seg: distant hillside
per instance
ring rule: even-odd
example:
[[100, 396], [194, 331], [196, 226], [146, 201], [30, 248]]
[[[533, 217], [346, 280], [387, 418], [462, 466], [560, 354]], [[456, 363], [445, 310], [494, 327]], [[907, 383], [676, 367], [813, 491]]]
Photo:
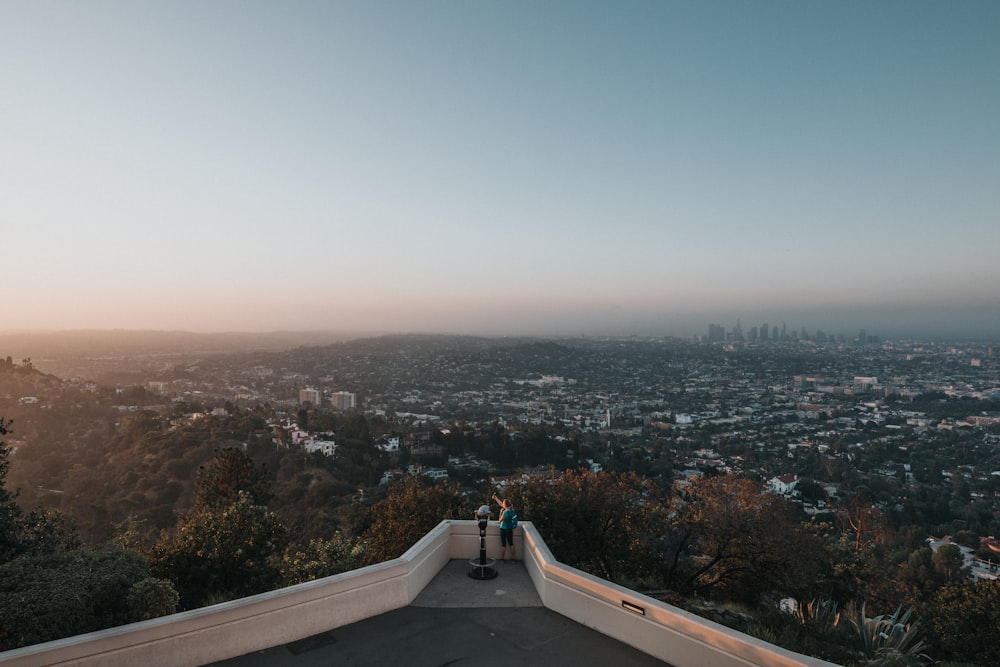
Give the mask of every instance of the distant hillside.
[[175, 352], [220, 352], [236, 350], [271, 349], [285, 349], [303, 345], [323, 345], [358, 337], [363, 334], [344, 332], [286, 332], [280, 331], [261, 333], [197, 333], [181, 331], [83, 330], [48, 332], [20, 332], [0, 333], [0, 356], [12, 355], [16, 360], [28, 357], [36, 358], [120, 354], [155, 354]]
[[9, 399], [17, 399], [21, 397], [44, 395], [60, 388], [63, 384], [62, 380], [33, 368], [18, 365], [18, 362], [7, 363], [6, 358], [0, 358], [0, 398]]
[[29, 357], [35, 367], [64, 378], [81, 377], [96, 379], [106, 374], [111, 366], [118, 367], [121, 360], [127, 360], [132, 370], [139, 370], [140, 360], [186, 357], [252, 351], [279, 351], [304, 346], [327, 345], [361, 336], [347, 332], [306, 332], [218, 333], [208, 334], [177, 331], [82, 330], [50, 332], [16, 332], [0, 333], [0, 360], [10, 356], [16, 364]]

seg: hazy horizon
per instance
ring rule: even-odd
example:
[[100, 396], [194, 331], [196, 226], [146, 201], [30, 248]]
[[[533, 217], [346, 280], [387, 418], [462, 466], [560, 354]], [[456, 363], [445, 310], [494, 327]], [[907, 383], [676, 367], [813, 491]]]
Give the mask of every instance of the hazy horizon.
[[636, 2], [632, 3], [290, 2], [138, 3], [106, 0], [89, 3], [0, 3], [0, 82], [0, 120], [7, 130], [0, 170], [4, 252], [0, 281], [6, 288], [0, 331], [125, 330], [216, 332], [335, 331], [520, 335], [704, 335], [708, 324], [779, 325], [853, 336], [861, 328], [883, 337], [1000, 338], [1000, 128], [995, 115], [1000, 105], [1000, 4], [993, 2]]
[[1000, 342], [993, 312], [957, 307], [933, 311], [934, 318], [924, 309], [886, 311], [877, 308], [861, 311], [790, 309], [749, 314], [741, 311], [651, 315], [644, 318], [605, 318], [598, 327], [586, 318], [557, 320], [553, 318], [541, 320], [535, 326], [505, 325], [501, 322], [483, 322], [478, 326], [446, 328], [362, 328], [334, 327], [254, 329], [128, 328], [0, 329], [0, 337], [41, 335], [78, 334], [114, 335], [151, 334], [210, 336], [285, 337], [309, 340], [326, 336], [339, 340], [390, 335], [463, 335], [493, 337], [561, 338], [586, 337], [666, 337], [691, 338], [707, 336], [710, 324], [722, 325], [728, 333], [739, 325], [745, 337], [764, 324], [798, 336], [803, 329], [811, 339], [819, 330], [830, 337], [843, 336], [850, 340], [862, 331], [881, 339], [903, 340]]

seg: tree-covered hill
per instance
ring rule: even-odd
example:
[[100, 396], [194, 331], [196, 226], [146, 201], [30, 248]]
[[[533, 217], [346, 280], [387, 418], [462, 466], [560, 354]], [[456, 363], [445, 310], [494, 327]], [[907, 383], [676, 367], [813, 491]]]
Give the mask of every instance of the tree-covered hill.
[[60, 390], [63, 386], [63, 381], [55, 376], [43, 373], [36, 369], [28, 358], [19, 363], [15, 362], [11, 356], [0, 359], [0, 404], [4, 407], [8, 407], [27, 398], [34, 398], [40, 395], [49, 395]]

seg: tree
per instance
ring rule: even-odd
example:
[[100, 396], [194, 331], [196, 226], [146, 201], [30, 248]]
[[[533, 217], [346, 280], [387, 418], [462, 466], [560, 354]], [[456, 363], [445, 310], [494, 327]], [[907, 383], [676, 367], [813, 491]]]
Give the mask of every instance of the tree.
[[[45, 554], [73, 548], [79, 545], [79, 541], [60, 513], [38, 508], [26, 514], [15, 501], [20, 493], [6, 489], [6, 477], [10, 467], [10, 450], [4, 441], [0, 439], [0, 563], [8, 562], [23, 554]], [[11, 422], [0, 416], [0, 436], [8, 434]]]
[[[137, 599], [130, 607], [127, 601], [132, 586], [149, 575], [139, 555], [116, 547], [107, 546], [96, 549], [81, 549], [75, 534], [67, 526], [61, 514], [40, 509], [25, 514], [16, 503], [17, 493], [6, 489], [5, 480], [9, 467], [9, 448], [0, 440], [0, 651], [114, 626], [173, 611], [166, 602], [150, 609]], [[0, 435], [7, 435], [10, 422], [0, 418]]]
[[695, 478], [682, 493], [682, 502], [673, 524], [673, 537], [664, 566], [664, 578], [668, 587], [683, 595], [711, 593], [728, 599], [755, 600], [765, 593], [785, 594], [802, 597], [809, 594], [826, 559], [822, 546], [815, 535], [805, 530], [792, 503], [764, 492], [758, 483], [746, 478], [729, 476]]
[[216, 602], [239, 598], [274, 589], [281, 581], [280, 568], [276, 561], [286, 546], [287, 536], [281, 521], [264, 506], [255, 504], [249, 492], [240, 491], [236, 501], [224, 508], [218, 507], [195, 510], [179, 525], [174, 534], [166, 534], [152, 549], [149, 559], [151, 572], [154, 576], [171, 580], [179, 593], [182, 608], [189, 609]]
[[896, 569], [897, 588], [902, 594], [897, 604], [922, 609], [942, 585], [942, 577], [935, 567], [933, 560], [933, 551], [925, 545], [911, 551], [905, 562], [901, 562]]
[[262, 467], [257, 466], [238, 448], [218, 450], [212, 463], [200, 469], [196, 487], [196, 505], [170, 534], [165, 532], [149, 552], [150, 569], [154, 576], [172, 580], [179, 594], [182, 607], [188, 609], [218, 600], [234, 599], [273, 589], [281, 580], [278, 560], [287, 544], [287, 533], [281, 520], [263, 504], [270, 495], [270, 488]]
[[463, 497], [458, 486], [450, 483], [436, 483], [409, 476], [389, 484], [385, 498], [371, 507], [369, 511], [369, 524], [362, 534], [362, 541], [365, 545], [364, 563], [369, 564], [382, 562], [398, 557], [444, 519], [472, 519], [477, 504]]
[[[23, 551], [22, 524], [23, 519], [21, 510], [16, 501], [17, 493], [7, 490], [5, 483], [6, 477], [10, 467], [9, 456], [10, 451], [5, 442], [0, 441], [0, 563], [8, 561]], [[7, 434], [10, 423], [0, 416], [0, 436]]]
[[167, 604], [152, 610], [137, 600], [130, 605], [129, 600], [134, 586], [148, 577], [146, 568], [139, 555], [111, 546], [95, 549], [78, 549], [73, 551], [21, 557], [0, 566], [0, 651], [112, 627], [149, 617], [149, 613], [169, 613], [173, 611]]
[[887, 537], [887, 529], [885, 520], [882, 514], [874, 504], [867, 500], [864, 494], [858, 493], [838, 509], [838, 516], [846, 533], [852, 537], [853, 547], [856, 554], [860, 554], [871, 546], [885, 544]]
[[825, 501], [827, 497], [825, 491], [821, 485], [812, 478], [801, 478], [796, 485], [795, 489], [798, 493], [800, 498], [804, 501], [812, 503], [816, 503], [820, 501]]
[[967, 547], [971, 549], [977, 549], [980, 545], [980, 538], [975, 532], [968, 530], [959, 530], [952, 536], [952, 540], [955, 544]]
[[949, 543], [940, 545], [934, 552], [932, 556], [932, 562], [936, 571], [940, 573], [945, 582], [950, 582], [959, 580], [965, 578], [968, 573], [968, 569], [964, 567], [965, 563], [964, 555], [958, 545]]
[[1000, 634], [994, 630], [1000, 626], [1000, 580], [953, 583], [942, 588], [934, 598], [926, 613], [929, 642], [936, 648], [936, 658], [956, 661], [965, 661], [979, 665], [1000, 665]]
[[179, 603], [179, 596], [170, 581], [151, 577], [147, 577], [129, 587], [127, 602], [130, 619], [134, 622], [146, 620], [171, 614], [175, 612]]
[[266, 505], [272, 497], [270, 482], [265, 468], [257, 465], [240, 449], [234, 447], [216, 450], [215, 457], [210, 464], [200, 467], [195, 488], [195, 496], [196, 504], [208, 508], [218, 508], [228, 506], [234, 502], [241, 491], [247, 492], [255, 504]]
[[636, 582], [643, 587], [653, 586], [658, 572], [656, 552], [658, 542], [666, 530], [671, 501], [664, 497], [655, 483], [634, 473], [591, 472], [582, 469], [563, 472], [557, 476], [537, 475], [506, 490], [522, 520], [531, 520], [555, 555], [563, 562], [608, 580]]
[[331, 539], [315, 539], [310, 541], [306, 547], [292, 551], [290, 547], [284, 554], [281, 565], [283, 581], [285, 585], [291, 585], [337, 574], [355, 569], [360, 566], [363, 553], [362, 544], [350, 539], [341, 532], [337, 532]]

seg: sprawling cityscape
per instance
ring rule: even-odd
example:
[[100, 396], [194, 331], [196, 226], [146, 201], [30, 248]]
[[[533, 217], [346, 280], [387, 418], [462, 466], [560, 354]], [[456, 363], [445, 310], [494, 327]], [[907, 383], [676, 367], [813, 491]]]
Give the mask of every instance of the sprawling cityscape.
[[[0, 356], [0, 415], [4, 416], [9, 467], [6, 483], [25, 513], [36, 507], [65, 516], [85, 546], [133, 537], [153, 564], [174, 541], [162, 541], [199, 513], [202, 479], [220, 450], [240, 451], [252, 465], [266, 466], [274, 492], [268, 507], [295, 532], [298, 546], [350, 539], [352, 557], [338, 556], [337, 567], [348, 569], [379, 555], [362, 550], [374, 520], [400, 483], [442, 486], [473, 501], [490, 492], [518, 493], [523, 484], [575, 471], [596, 478], [634, 474], [676, 494], [712, 479], [748, 479], [766, 495], [797, 508], [802, 524], [836, 544], [847, 536], [881, 553], [856, 552], [857, 568], [903, 567], [895, 584], [863, 589], [870, 604], [895, 602], [940, 615], [934, 593], [949, 581], [992, 582], [998, 578], [1000, 518], [1000, 364], [995, 343], [893, 340], [862, 330], [848, 337], [766, 324], [744, 329], [711, 324], [695, 337], [609, 337], [531, 338], [396, 334], [316, 342], [315, 336], [260, 337], [110, 332], [70, 333], [39, 338], [33, 356], [23, 335], [1, 339], [18, 354]], [[859, 502], [864, 503], [865, 528], [851, 523]], [[820, 585], [827, 577], [818, 566], [805, 578]], [[181, 606], [197, 605], [178, 580]], [[943, 554], [956, 558], [943, 575]]]
[[[390, 335], [287, 350], [189, 356], [163, 353], [37, 358], [23, 362], [39, 370], [63, 368], [90, 374], [58, 380], [63, 385], [100, 394], [102, 381], [114, 380], [115, 411], [125, 414], [147, 411], [173, 415], [186, 406], [188, 421], [267, 404], [274, 446], [310, 448], [315, 441], [327, 442], [325, 453], [336, 455], [336, 434], [315, 434], [295, 419], [310, 412], [360, 413], [381, 425], [370, 444], [396, 456], [383, 459], [378, 478], [400, 471], [389, 464], [403, 452], [407, 460], [461, 469], [463, 457], [482, 453], [482, 435], [500, 426], [514, 447], [499, 460], [483, 462], [490, 470], [511, 474], [517, 467], [582, 465], [678, 476], [705, 469], [754, 474], [766, 480], [791, 475], [830, 477], [826, 492], [836, 493], [837, 474], [909, 482], [928, 473], [910, 462], [940, 438], [970, 440], [961, 459], [949, 460], [947, 451], [935, 451], [936, 472], [950, 480], [965, 480], [980, 492], [992, 487], [1000, 467], [993, 455], [1000, 397], [1000, 361], [992, 344], [888, 341], [862, 331], [852, 338], [756, 325], [745, 334], [738, 324], [729, 331], [713, 323], [699, 339], [646, 338], [498, 339], [461, 336]], [[33, 415], [50, 407], [53, 396], [11, 393], [8, 388], [3, 411], [22, 427], [9, 441], [16, 449], [45, 446], [26, 437]], [[536, 430], [546, 435], [546, 447], [518, 446], [517, 442]]]

